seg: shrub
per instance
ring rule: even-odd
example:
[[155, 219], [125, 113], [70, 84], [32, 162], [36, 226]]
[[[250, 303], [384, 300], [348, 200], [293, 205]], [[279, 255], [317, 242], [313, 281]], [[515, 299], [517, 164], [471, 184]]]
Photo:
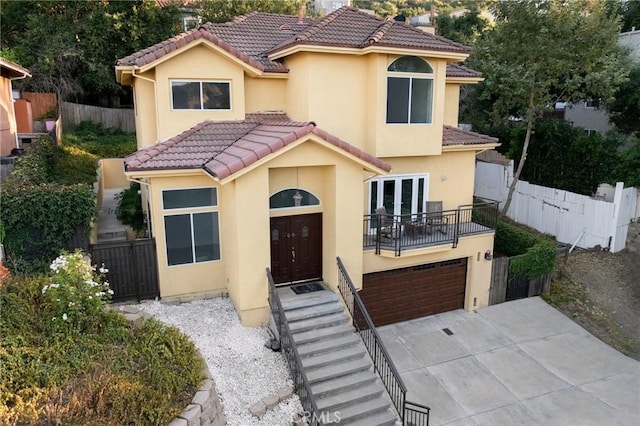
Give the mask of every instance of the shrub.
[[509, 268], [514, 274], [523, 275], [530, 279], [551, 272], [555, 264], [556, 254], [556, 247], [550, 240], [503, 220], [499, 220], [496, 228], [496, 232], [494, 242], [494, 250], [509, 256], [514, 256], [514, 258], [510, 263]]
[[80, 184], [67, 186], [43, 183], [34, 185], [26, 183], [18, 183], [10, 185], [4, 185], [2, 189], [2, 221], [6, 234], [4, 240], [8, 260], [7, 266], [14, 271], [29, 271], [44, 270], [51, 259], [57, 255], [64, 245], [74, 234], [79, 227], [88, 233], [91, 222], [97, 211], [93, 191], [89, 186]]
[[116, 213], [118, 220], [124, 224], [131, 226], [132, 229], [138, 233], [140, 233], [144, 231], [146, 227], [144, 220], [144, 215], [142, 209], [141, 197], [139, 193], [140, 189], [140, 184], [134, 182], [128, 189], [124, 190], [117, 195], [118, 203]]
[[80, 124], [73, 132], [68, 132], [63, 135], [63, 145], [70, 147], [72, 146], [85, 151], [100, 158], [122, 158], [137, 151], [137, 144], [135, 134], [131, 134], [125, 133], [119, 130], [105, 129], [102, 125], [85, 121]]
[[[48, 274], [12, 276], [0, 289], [0, 413], [0, 424], [89, 424], [112, 425], [133, 424], [164, 425], [170, 423], [188, 404], [202, 378], [202, 363], [189, 339], [173, 327], [168, 327], [152, 319], [142, 320], [135, 324], [128, 323], [120, 312], [102, 309], [109, 297], [100, 275], [100, 266], [95, 272], [81, 252], [63, 254], [52, 262]], [[66, 312], [68, 319], [59, 321]]]
[[42, 287], [44, 311], [47, 316], [46, 323], [52, 332], [73, 333], [78, 333], [96, 330], [99, 325], [96, 321], [100, 319], [102, 313], [113, 292], [109, 287], [107, 282], [103, 282], [103, 274], [109, 271], [102, 266], [98, 270], [99, 274], [95, 273], [96, 268], [92, 267], [81, 251], [77, 250], [73, 253], [64, 253], [51, 263], [50, 268], [53, 273], [50, 283]]

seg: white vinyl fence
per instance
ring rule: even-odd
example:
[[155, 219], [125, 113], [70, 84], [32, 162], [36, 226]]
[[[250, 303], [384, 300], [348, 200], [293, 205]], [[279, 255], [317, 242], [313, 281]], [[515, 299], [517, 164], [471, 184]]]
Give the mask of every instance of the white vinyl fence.
[[[543, 233], [553, 235], [560, 242], [584, 248], [600, 247], [609, 248], [612, 253], [624, 249], [630, 220], [637, 218], [638, 189], [634, 188], [624, 188], [623, 183], [618, 183], [609, 194], [611, 201], [602, 200], [565, 191], [531, 184], [525, 181], [518, 181], [507, 216], [517, 222], [531, 227]], [[506, 165], [477, 161], [476, 170], [474, 195], [499, 201], [501, 209], [506, 199], [509, 187], [513, 179], [513, 161]]]

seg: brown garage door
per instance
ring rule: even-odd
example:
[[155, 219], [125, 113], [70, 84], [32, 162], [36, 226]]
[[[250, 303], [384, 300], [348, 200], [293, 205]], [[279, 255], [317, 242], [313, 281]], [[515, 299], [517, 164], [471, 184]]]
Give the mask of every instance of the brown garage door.
[[384, 325], [457, 309], [464, 308], [464, 301], [466, 280], [467, 258], [453, 260], [363, 275], [363, 288], [360, 294], [376, 326]]

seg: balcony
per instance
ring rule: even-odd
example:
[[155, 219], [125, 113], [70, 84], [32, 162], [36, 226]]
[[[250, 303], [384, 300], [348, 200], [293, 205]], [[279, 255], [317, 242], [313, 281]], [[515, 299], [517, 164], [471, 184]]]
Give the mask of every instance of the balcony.
[[379, 214], [365, 215], [363, 223], [364, 249], [375, 249], [375, 254], [380, 254], [381, 250], [387, 250], [395, 252], [395, 256], [400, 256], [402, 251], [446, 244], [451, 244], [454, 249], [457, 245], [460, 237], [494, 232], [496, 227], [498, 215], [498, 202], [474, 198], [475, 203], [461, 206], [454, 210], [447, 210], [436, 212], [401, 215]]

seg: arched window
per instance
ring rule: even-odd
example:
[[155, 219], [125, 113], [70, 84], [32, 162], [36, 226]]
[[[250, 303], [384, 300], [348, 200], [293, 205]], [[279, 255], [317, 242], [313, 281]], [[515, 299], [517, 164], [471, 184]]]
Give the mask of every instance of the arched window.
[[412, 56], [406, 56], [397, 59], [388, 66], [387, 87], [387, 110], [386, 123], [414, 124], [426, 124], [432, 122], [433, 99], [433, 68], [423, 59]]
[[311, 193], [302, 189], [292, 188], [280, 191], [271, 196], [269, 200], [269, 205], [270, 209], [287, 208], [295, 207], [319, 205], [319, 199]]

